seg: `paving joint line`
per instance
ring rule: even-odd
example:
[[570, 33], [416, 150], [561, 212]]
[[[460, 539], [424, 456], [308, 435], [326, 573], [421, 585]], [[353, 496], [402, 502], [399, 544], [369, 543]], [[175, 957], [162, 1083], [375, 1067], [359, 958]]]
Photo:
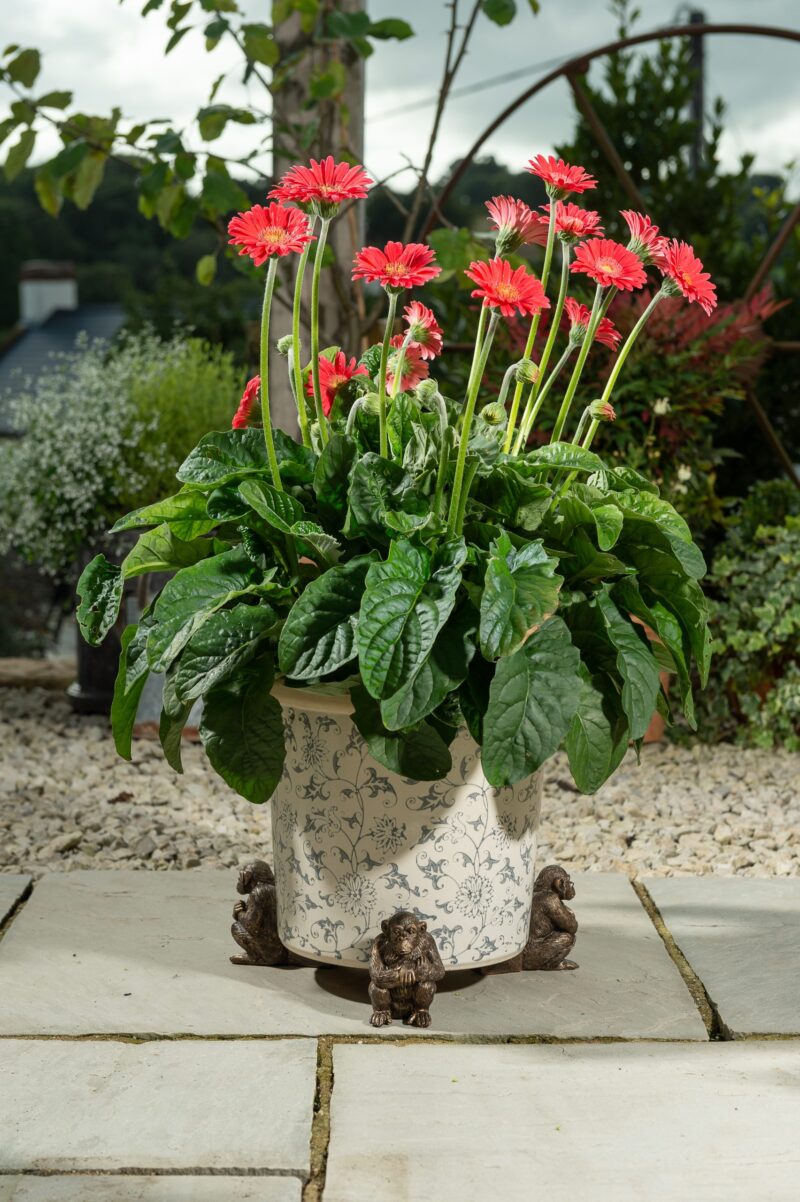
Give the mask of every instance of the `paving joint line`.
[[[654, 1043], [696, 1045], [703, 1041], [691, 1038], [653, 1035], [629, 1037], [612, 1035], [562, 1036], [548, 1034], [514, 1035], [466, 1035], [444, 1033], [425, 1036], [379, 1036], [366, 1030], [362, 1033], [318, 1035], [311, 1033], [261, 1034], [154, 1034], [98, 1033], [82, 1034], [38, 1033], [0, 1033], [0, 1047], [6, 1041], [97, 1043], [102, 1042], [142, 1045], [163, 1042], [260, 1042], [264, 1043], [305, 1040], [325, 1041], [332, 1048], [339, 1045], [390, 1046], [394, 1047], [420, 1045], [497, 1046], [518, 1045], [522, 1046], [604, 1044], [649, 1044]], [[793, 1037], [776, 1035], [777, 1039]], [[756, 1034], [750, 1038], [762, 1038]]]
[[633, 889], [663, 942], [668, 953], [681, 976], [704, 1023], [710, 1041], [730, 1041], [734, 1039], [734, 1035], [723, 1021], [718, 1008], [711, 998], [701, 979], [695, 971], [675, 940], [651, 895], [641, 880], [631, 878], [630, 882]]
[[218, 1168], [194, 1166], [176, 1167], [138, 1167], [128, 1166], [111, 1169], [102, 1169], [62, 1167], [54, 1169], [6, 1167], [0, 1166], [0, 1182], [4, 1176], [48, 1177], [82, 1177], [87, 1176], [107, 1178], [156, 1176], [161, 1177], [239, 1177], [296, 1179], [302, 1182], [307, 1178], [303, 1170], [288, 1169], [223, 1167]]
[[332, 1037], [319, 1037], [317, 1045], [316, 1085], [310, 1141], [310, 1174], [302, 1193], [302, 1202], [321, 1202], [325, 1186], [331, 1131], [331, 1102], [333, 1087], [333, 1042]]
[[31, 879], [28, 884], [20, 895], [13, 904], [3, 920], [0, 923], [0, 942], [6, 933], [33, 893], [35, 881]]

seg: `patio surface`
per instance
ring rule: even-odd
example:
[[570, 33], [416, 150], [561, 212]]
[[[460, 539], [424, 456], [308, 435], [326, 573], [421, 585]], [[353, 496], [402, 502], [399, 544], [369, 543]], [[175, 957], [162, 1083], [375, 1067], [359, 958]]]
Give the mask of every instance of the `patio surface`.
[[33, 884], [25, 876], [0, 875], [0, 913], [7, 914], [0, 944], [0, 1202], [429, 1202], [520, 1202], [562, 1196], [581, 1202], [659, 1202], [690, 1197], [717, 1202], [796, 1202], [800, 1172], [800, 879], [647, 878], [635, 885], [620, 874], [577, 874], [578, 972], [482, 976], [469, 972], [448, 975], [434, 1004], [430, 1031], [369, 1027], [365, 975], [339, 969], [235, 967], [228, 962], [235, 874], [216, 870], [152, 873], [120, 870], [53, 874]]

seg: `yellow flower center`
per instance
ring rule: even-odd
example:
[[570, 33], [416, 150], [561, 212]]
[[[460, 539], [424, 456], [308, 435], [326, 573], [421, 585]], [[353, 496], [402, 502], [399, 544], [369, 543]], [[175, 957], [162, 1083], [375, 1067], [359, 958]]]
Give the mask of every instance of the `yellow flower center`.
[[608, 259], [598, 261], [597, 267], [600, 271], [607, 274], [612, 274], [616, 272], [618, 264], [614, 260]]
[[518, 299], [518, 289], [509, 283], [499, 282], [495, 288], [496, 294], [503, 300], [513, 301]]
[[284, 241], [286, 232], [282, 227], [275, 226], [271, 227], [266, 227], [261, 230], [260, 235], [262, 241], [272, 244], [278, 244]]

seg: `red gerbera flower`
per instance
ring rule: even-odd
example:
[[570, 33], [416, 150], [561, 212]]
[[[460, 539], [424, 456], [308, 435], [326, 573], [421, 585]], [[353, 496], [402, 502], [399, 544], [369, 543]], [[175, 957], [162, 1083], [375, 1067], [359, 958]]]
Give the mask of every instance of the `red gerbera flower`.
[[586, 274], [602, 287], [613, 286], [622, 291], [634, 290], [646, 283], [646, 275], [639, 257], [634, 253], [613, 240], [599, 238], [582, 242], [577, 248], [574, 261], [569, 269], [573, 272]]
[[[567, 297], [564, 306], [565, 311], [570, 324], [570, 331], [573, 335], [575, 341], [582, 341], [588, 327], [590, 316], [590, 311], [588, 307], [571, 297]], [[621, 340], [621, 335], [610, 318], [603, 317], [595, 333], [594, 339], [612, 350], [616, 349]]]
[[[429, 367], [424, 357], [422, 348], [413, 342], [405, 348], [402, 365], [402, 374], [398, 391], [406, 391], [411, 389], [429, 376]], [[394, 387], [394, 374], [397, 368], [399, 355], [399, 348], [403, 346], [404, 338], [400, 335], [395, 335], [391, 340], [391, 346], [396, 348], [389, 356], [387, 364], [387, 373], [386, 378], [387, 386], [391, 391]]]
[[418, 346], [422, 359], [432, 359], [441, 354], [443, 343], [443, 332], [436, 320], [434, 312], [418, 301], [414, 301], [404, 308], [404, 317], [408, 325], [408, 331], [411, 335], [413, 345]]
[[560, 199], [571, 193], [580, 193], [596, 187], [597, 183], [596, 179], [587, 173], [583, 167], [566, 164], [563, 159], [539, 154], [529, 161], [528, 170], [543, 180], [550, 198]]
[[353, 280], [363, 278], [369, 281], [377, 281], [384, 287], [395, 292], [422, 285], [440, 274], [441, 268], [434, 263], [434, 252], [428, 245], [413, 243], [405, 245], [390, 240], [383, 250], [376, 247], [367, 247], [358, 252], [354, 261]]
[[318, 162], [312, 158], [309, 166], [295, 165], [286, 172], [277, 186], [270, 191], [269, 198], [317, 207], [324, 217], [332, 215], [343, 200], [366, 198], [368, 186], [373, 183], [361, 166], [353, 166], [347, 163], [338, 163], [330, 156]]
[[551, 306], [539, 279], [527, 272], [523, 265], [513, 270], [507, 261], [495, 258], [489, 261], [472, 262], [465, 275], [479, 286], [470, 294], [475, 298], [482, 298], [484, 306], [497, 308], [503, 316], [509, 317], [517, 313], [532, 316]]
[[497, 196], [486, 202], [490, 221], [498, 231], [496, 241], [497, 256], [514, 251], [519, 245], [538, 241], [540, 237], [541, 218], [523, 201], [507, 196]]
[[[332, 361], [324, 355], [319, 355], [319, 373], [322, 408], [326, 417], [330, 414], [335, 398], [339, 392], [354, 376], [368, 376], [367, 368], [357, 362], [354, 357], [348, 361], [344, 352], [339, 350]], [[309, 374], [307, 392], [310, 397], [314, 395], [313, 377]]]
[[232, 429], [242, 429], [248, 427], [250, 415], [259, 395], [260, 385], [260, 376], [256, 376], [248, 381], [236, 412], [231, 423]]
[[667, 280], [672, 281], [674, 295], [680, 293], [688, 300], [699, 304], [708, 316], [717, 305], [716, 289], [708, 273], [690, 245], [679, 240], [668, 240], [658, 263]]
[[627, 248], [637, 255], [645, 265], [653, 263], [663, 254], [667, 240], [659, 231], [659, 227], [653, 223], [648, 216], [631, 210], [621, 211], [630, 233], [630, 240]]
[[241, 247], [239, 255], [249, 255], [256, 266], [260, 266], [272, 255], [283, 256], [292, 252], [300, 252], [313, 237], [310, 232], [307, 217], [299, 210], [286, 208], [278, 204], [272, 204], [265, 208], [257, 204], [248, 211], [235, 215], [228, 224], [229, 244]]
[[[570, 202], [565, 203], [558, 200], [556, 207], [555, 229], [564, 241], [575, 242], [586, 237], [595, 236], [603, 233], [603, 228], [600, 224], [600, 215], [596, 212], [584, 209]], [[551, 205], [542, 206], [544, 212], [549, 216]]]

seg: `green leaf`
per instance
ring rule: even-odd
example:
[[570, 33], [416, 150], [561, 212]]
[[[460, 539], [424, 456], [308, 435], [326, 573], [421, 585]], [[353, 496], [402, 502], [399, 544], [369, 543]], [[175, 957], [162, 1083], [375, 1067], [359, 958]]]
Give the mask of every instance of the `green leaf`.
[[187, 567], [209, 556], [214, 548], [210, 540], [184, 541], [176, 537], [169, 524], [165, 523], [140, 535], [135, 545], [123, 561], [121, 567], [123, 580], [155, 571], [167, 571]]
[[490, 687], [488, 708], [485, 717], [482, 756], [483, 769], [489, 783], [495, 787], [512, 785], [533, 773], [556, 751], [570, 727], [580, 697], [579, 654], [571, 642], [569, 632], [562, 619], [555, 617], [550, 619], [514, 654], [499, 661]]
[[405, 21], [398, 18], [387, 18], [371, 23], [368, 30], [368, 36], [380, 40], [396, 39], [402, 41], [414, 36], [414, 29]]
[[123, 595], [123, 579], [121, 569], [99, 553], [86, 567], [82, 573], [77, 586], [77, 593], [80, 599], [76, 615], [79, 628], [86, 642], [93, 646], [99, 646], [117, 620]]
[[103, 152], [90, 150], [82, 159], [76, 173], [71, 190], [72, 199], [79, 209], [86, 210], [89, 206], [103, 178], [107, 157]]
[[62, 109], [68, 106], [72, 100], [73, 93], [69, 91], [51, 91], [40, 97], [37, 102], [37, 107], [53, 108]]
[[515, 0], [481, 0], [481, 6], [486, 16], [498, 26], [504, 26], [509, 24], [513, 20], [516, 15], [517, 10]]
[[577, 525], [590, 526], [596, 533], [598, 545], [601, 551], [607, 551], [614, 546], [622, 530], [624, 520], [622, 510], [615, 504], [591, 505], [573, 493], [569, 493], [559, 501], [557, 508], [558, 516], [563, 519], [564, 524], [559, 530], [559, 537], [566, 540]]
[[12, 81], [17, 82], [28, 88], [32, 87], [38, 77], [41, 66], [41, 59], [39, 51], [34, 49], [25, 49], [18, 54], [6, 65], [5, 70]]
[[190, 541], [209, 532], [217, 523], [207, 512], [205, 495], [199, 491], [187, 489], [177, 494], [133, 511], [117, 521], [112, 528], [112, 533], [149, 526], [157, 526], [163, 523], [168, 524], [176, 538]]
[[320, 517], [323, 523], [339, 532], [347, 507], [347, 497], [351, 472], [356, 459], [357, 449], [353, 440], [341, 433], [333, 433], [321, 454], [315, 468], [313, 482]]
[[244, 210], [250, 207], [250, 199], [247, 194], [230, 176], [224, 165], [217, 159], [209, 159], [202, 187], [201, 199], [205, 208], [213, 213], [227, 214], [232, 210]]
[[677, 676], [683, 712], [692, 729], [696, 729], [694, 702], [691, 678], [689, 670], [690, 644], [677, 617], [658, 600], [649, 605], [645, 603], [635, 583], [631, 580], [624, 580], [613, 586], [612, 595], [615, 601], [621, 608], [637, 617], [651, 628], [667, 649], [671, 657], [673, 668]]
[[162, 707], [159, 723], [159, 739], [167, 763], [179, 774], [183, 774], [182, 755], [182, 735], [194, 702], [180, 702], [174, 688], [175, 666], [166, 673], [162, 696]]
[[198, 125], [201, 136], [204, 141], [214, 141], [223, 133], [228, 122], [232, 121], [241, 124], [255, 124], [255, 115], [247, 109], [235, 108], [225, 104], [214, 104], [199, 110], [197, 117]]
[[154, 607], [155, 624], [148, 637], [148, 661], [153, 671], [165, 671], [183, 649], [195, 631], [211, 614], [231, 600], [250, 591], [257, 578], [257, 571], [245, 552], [239, 548], [234, 548], [184, 569], [167, 582]]
[[371, 22], [367, 13], [358, 11], [352, 12], [333, 11], [328, 13], [327, 20], [327, 32], [330, 37], [348, 39], [361, 38], [369, 31]]
[[198, 259], [195, 269], [197, 281], [203, 286], [207, 286], [211, 284], [215, 278], [217, 267], [217, 258], [215, 254], [207, 254]]
[[244, 38], [244, 50], [248, 59], [270, 67], [276, 64], [280, 58], [280, 49], [267, 25], [257, 24], [245, 24], [241, 27]]
[[255, 512], [260, 517], [272, 527], [284, 533], [291, 533], [293, 524], [303, 520], [304, 512], [302, 505], [290, 494], [278, 490], [264, 481], [244, 480], [239, 486], [238, 490], [241, 497]]
[[280, 705], [270, 693], [274, 676], [271, 660], [265, 656], [248, 666], [234, 679], [210, 691], [205, 698], [200, 734], [209, 761], [225, 782], [245, 799], [260, 805], [270, 799], [281, 778], [285, 754], [283, 717]]
[[437, 780], [445, 778], [453, 765], [447, 745], [433, 726], [426, 721], [409, 731], [390, 731], [383, 724], [379, 705], [361, 685], [350, 690], [353, 707], [353, 722], [366, 743], [371, 755], [389, 770], [409, 779], [419, 781]]
[[564, 580], [555, 572], [559, 561], [548, 556], [541, 540], [535, 540], [515, 551], [507, 534], [503, 533], [492, 546], [486, 571], [481, 606], [480, 635], [481, 649], [485, 658], [492, 660], [512, 654], [523, 645], [533, 628], [554, 612], [558, 604], [558, 592]]
[[381, 702], [381, 717], [387, 728], [393, 730], [413, 726], [432, 713], [466, 679], [476, 648], [475, 638], [478, 620], [477, 612], [468, 602], [452, 614], [438, 636], [430, 654], [413, 677], [391, 697]]
[[433, 647], [436, 637], [452, 611], [466, 556], [466, 548], [462, 538], [443, 543], [432, 556], [428, 549], [416, 547], [406, 540], [392, 542], [387, 562], [373, 564], [368, 571], [358, 621], [357, 642], [362, 680], [369, 693], [375, 698], [387, 698], [399, 690], [420, 668]]
[[518, 465], [504, 463], [495, 467], [491, 474], [481, 480], [476, 491], [477, 499], [498, 519], [508, 527], [530, 533], [538, 529], [552, 502], [553, 492], [547, 485], [529, 480], [520, 470]]
[[357, 461], [352, 473], [348, 497], [349, 508], [344, 527], [344, 536], [351, 538], [363, 535], [378, 543], [387, 543], [386, 514], [403, 512], [426, 519], [430, 512], [429, 500], [415, 494], [413, 478], [398, 464], [369, 451]]
[[206, 487], [217, 487], [230, 480], [264, 471], [268, 466], [266, 451], [262, 432], [255, 429], [209, 432], [203, 437], [178, 470], [177, 477], [180, 482]]
[[331, 568], [307, 585], [285, 620], [279, 640], [279, 664], [281, 672], [294, 679], [310, 679], [332, 673], [351, 661], [356, 656], [355, 637], [357, 617], [367, 571], [376, 558], [376, 552]]
[[111, 727], [117, 754], [130, 761], [132, 752], [132, 732], [142, 692], [149, 673], [147, 667], [145, 651], [147, 629], [133, 624], [126, 627], [122, 635], [120, 656], [111, 709]]
[[546, 471], [555, 468], [591, 473], [604, 471], [604, 465], [597, 455], [574, 444], [562, 442], [555, 442], [536, 449], [527, 454], [522, 462], [531, 469]]
[[606, 629], [608, 637], [615, 649], [617, 670], [623, 681], [622, 706], [628, 720], [631, 738], [635, 740], [643, 737], [649, 725], [656, 707], [656, 699], [660, 688], [659, 667], [647, 644], [646, 639], [638, 634], [636, 627], [622, 614], [606, 591], [601, 591], [597, 594], [595, 602]]
[[195, 700], [236, 673], [241, 666], [253, 659], [264, 639], [276, 628], [277, 615], [270, 606], [262, 602], [257, 605], [239, 604], [231, 608], [215, 612], [195, 631], [184, 648], [174, 673], [174, 688], [177, 699], [184, 703]]
[[616, 769], [624, 757], [628, 746], [628, 729], [613, 682], [609, 677], [593, 676], [582, 662], [580, 666], [581, 683], [578, 706], [566, 737], [565, 746], [575, 784], [582, 793], [591, 794], [597, 791]]
[[36, 132], [32, 129], [25, 129], [21, 135], [17, 143], [11, 147], [6, 158], [4, 169], [6, 180], [11, 181], [17, 177], [24, 168], [34, 147], [36, 139]]
[[290, 531], [293, 536], [300, 541], [300, 552], [317, 562], [321, 562], [326, 565], [334, 563], [340, 558], [341, 546], [337, 539], [323, 530], [322, 526], [310, 521], [298, 521], [293, 524]]
[[341, 94], [346, 84], [347, 76], [344, 66], [341, 62], [335, 60], [329, 63], [327, 70], [313, 72], [308, 85], [310, 98], [315, 101], [320, 101], [335, 98]]

